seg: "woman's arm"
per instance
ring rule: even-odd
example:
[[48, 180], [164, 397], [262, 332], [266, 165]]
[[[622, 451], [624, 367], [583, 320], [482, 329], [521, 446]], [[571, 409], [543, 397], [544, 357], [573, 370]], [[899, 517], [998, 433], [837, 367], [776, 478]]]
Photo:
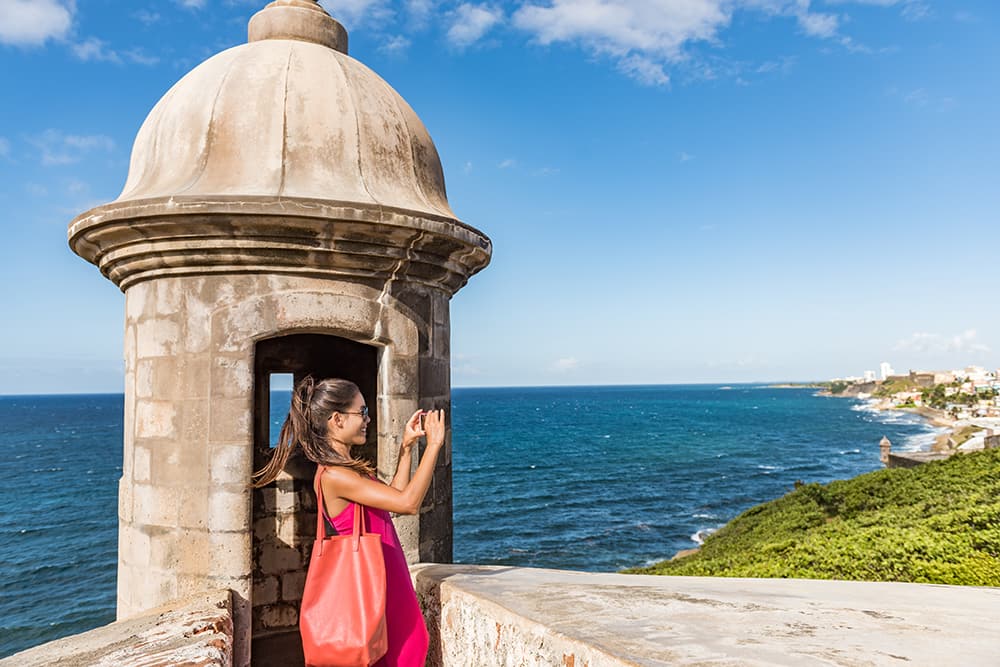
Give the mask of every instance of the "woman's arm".
[[424, 431], [421, 427], [421, 418], [425, 413], [419, 409], [408, 421], [405, 426], [395, 474], [390, 484], [394, 488], [401, 491], [405, 489], [410, 480], [412, 463], [412, 450], [419, 438], [425, 435]]
[[443, 447], [445, 431], [445, 419], [443, 410], [427, 412], [425, 419], [427, 445], [415, 472], [404, 489], [398, 489], [361, 476], [349, 469], [336, 466], [326, 468], [321, 480], [328, 511], [337, 510], [328, 503], [337, 498], [401, 514], [415, 514], [419, 511], [432, 479], [438, 456]]
[[396, 472], [390, 484], [391, 487], [401, 491], [404, 490], [409, 483], [411, 474], [412, 460], [411, 447], [403, 447], [400, 448]]

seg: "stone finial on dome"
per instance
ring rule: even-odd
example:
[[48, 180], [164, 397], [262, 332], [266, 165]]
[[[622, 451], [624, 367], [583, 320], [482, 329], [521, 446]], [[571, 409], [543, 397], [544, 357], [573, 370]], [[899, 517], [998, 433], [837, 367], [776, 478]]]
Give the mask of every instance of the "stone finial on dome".
[[314, 0], [275, 0], [253, 16], [249, 22], [248, 31], [249, 42], [273, 39], [295, 40], [319, 44], [345, 54], [348, 52], [348, 36], [344, 27], [334, 19]]

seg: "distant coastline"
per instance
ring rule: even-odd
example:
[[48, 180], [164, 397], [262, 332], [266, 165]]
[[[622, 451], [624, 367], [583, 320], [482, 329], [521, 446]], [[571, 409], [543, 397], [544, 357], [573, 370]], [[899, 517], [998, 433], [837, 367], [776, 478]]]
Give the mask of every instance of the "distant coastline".
[[976, 369], [978, 377], [963, 376], [958, 372], [917, 373], [911, 371], [909, 375], [888, 377], [884, 380], [836, 381], [821, 383], [824, 388], [816, 395], [837, 398], [851, 398], [864, 401], [870, 409], [881, 411], [897, 411], [910, 413], [925, 419], [933, 426], [949, 430], [936, 438], [928, 451], [948, 454], [979, 449], [985, 447], [985, 437], [1000, 429], [1000, 384], [996, 374]]

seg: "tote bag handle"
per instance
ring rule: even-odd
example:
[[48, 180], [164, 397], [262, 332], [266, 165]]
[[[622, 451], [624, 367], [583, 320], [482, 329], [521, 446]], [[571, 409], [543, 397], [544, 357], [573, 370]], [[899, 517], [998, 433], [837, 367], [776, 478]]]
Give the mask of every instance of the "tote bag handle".
[[[326, 537], [324, 525], [324, 517], [326, 513], [325, 503], [322, 490], [321, 479], [326, 466], [319, 466], [314, 482], [314, 489], [317, 500], [316, 542], [322, 554], [322, 545]], [[364, 506], [359, 503], [352, 501], [354, 505], [352, 538], [352, 550], [356, 552], [360, 549], [360, 536], [368, 534], [363, 510]]]

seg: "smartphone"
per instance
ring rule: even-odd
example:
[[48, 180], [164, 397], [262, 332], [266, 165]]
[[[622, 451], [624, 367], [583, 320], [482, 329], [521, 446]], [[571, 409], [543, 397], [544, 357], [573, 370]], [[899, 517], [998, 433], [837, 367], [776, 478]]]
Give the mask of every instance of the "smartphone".
[[421, 431], [425, 431], [425, 418], [427, 414], [427, 411], [422, 411], [419, 418], [419, 423], [420, 429]]

